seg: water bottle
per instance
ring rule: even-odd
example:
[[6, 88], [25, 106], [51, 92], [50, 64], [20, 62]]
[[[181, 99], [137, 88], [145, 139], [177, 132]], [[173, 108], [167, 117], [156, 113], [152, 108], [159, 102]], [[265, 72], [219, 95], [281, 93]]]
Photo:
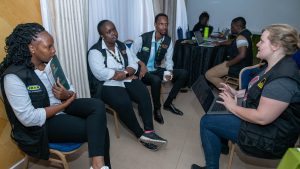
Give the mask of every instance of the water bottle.
[[178, 39], [183, 39], [183, 31], [181, 27], [178, 27], [177, 32]]

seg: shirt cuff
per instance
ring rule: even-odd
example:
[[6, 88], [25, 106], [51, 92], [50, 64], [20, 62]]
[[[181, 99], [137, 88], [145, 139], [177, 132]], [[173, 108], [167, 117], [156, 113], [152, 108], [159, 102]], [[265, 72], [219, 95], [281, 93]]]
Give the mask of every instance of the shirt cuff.
[[46, 120], [46, 112], [45, 108], [38, 108], [37, 110], [41, 113], [40, 120], [39, 119], [39, 124], [37, 125], [41, 126], [45, 124]]

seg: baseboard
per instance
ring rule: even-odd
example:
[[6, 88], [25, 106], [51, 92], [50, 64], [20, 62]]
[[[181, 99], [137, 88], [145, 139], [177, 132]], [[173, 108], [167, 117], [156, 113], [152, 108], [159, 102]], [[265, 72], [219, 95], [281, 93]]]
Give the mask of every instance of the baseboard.
[[25, 159], [24, 157], [23, 159], [22, 159], [15, 164], [11, 167], [8, 169], [22, 169], [23, 167], [23, 163]]

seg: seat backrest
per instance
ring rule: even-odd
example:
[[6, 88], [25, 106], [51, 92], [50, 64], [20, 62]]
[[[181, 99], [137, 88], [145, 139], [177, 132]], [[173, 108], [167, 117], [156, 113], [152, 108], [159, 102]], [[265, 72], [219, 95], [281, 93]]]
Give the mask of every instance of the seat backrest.
[[134, 41], [130, 39], [128, 39], [124, 41], [124, 43], [129, 49]]
[[261, 63], [251, 66], [246, 67], [241, 70], [239, 74], [239, 88], [241, 89], [245, 89], [247, 88], [249, 83], [251, 79], [255, 77], [260, 71], [260, 68], [263, 64], [264, 66], [264, 63]]
[[298, 50], [293, 56], [293, 58], [297, 64], [299, 69], [300, 69], [300, 49], [298, 49]]

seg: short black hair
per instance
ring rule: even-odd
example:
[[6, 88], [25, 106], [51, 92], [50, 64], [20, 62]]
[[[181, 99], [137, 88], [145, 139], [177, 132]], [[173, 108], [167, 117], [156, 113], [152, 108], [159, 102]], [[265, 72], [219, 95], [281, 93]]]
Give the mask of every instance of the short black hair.
[[233, 19], [232, 22], [233, 23], [239, 23], [242, 28], [246, 28], [246, 22], [245, 18], [241, 17], [237, 17]]
[[167, 15], [163, 13], [160, 13], [156, 15], [155, 18], [155, 22], [156, 24], [160, 16], [161, 17], [162, 16], [167, 18], [168, 20], [168, 16]]
[[209, 14], [205, 11], [201, 13], [199, 17], [199, 22], [204, 18], [208, 18], [209, 20]]
[[101, 30], [103, 26], [106, 22], [112, 22], [109, 20], [102, 20], [98, 23], [97, 28], [99, 35], [103, 35], [102, 34]]

